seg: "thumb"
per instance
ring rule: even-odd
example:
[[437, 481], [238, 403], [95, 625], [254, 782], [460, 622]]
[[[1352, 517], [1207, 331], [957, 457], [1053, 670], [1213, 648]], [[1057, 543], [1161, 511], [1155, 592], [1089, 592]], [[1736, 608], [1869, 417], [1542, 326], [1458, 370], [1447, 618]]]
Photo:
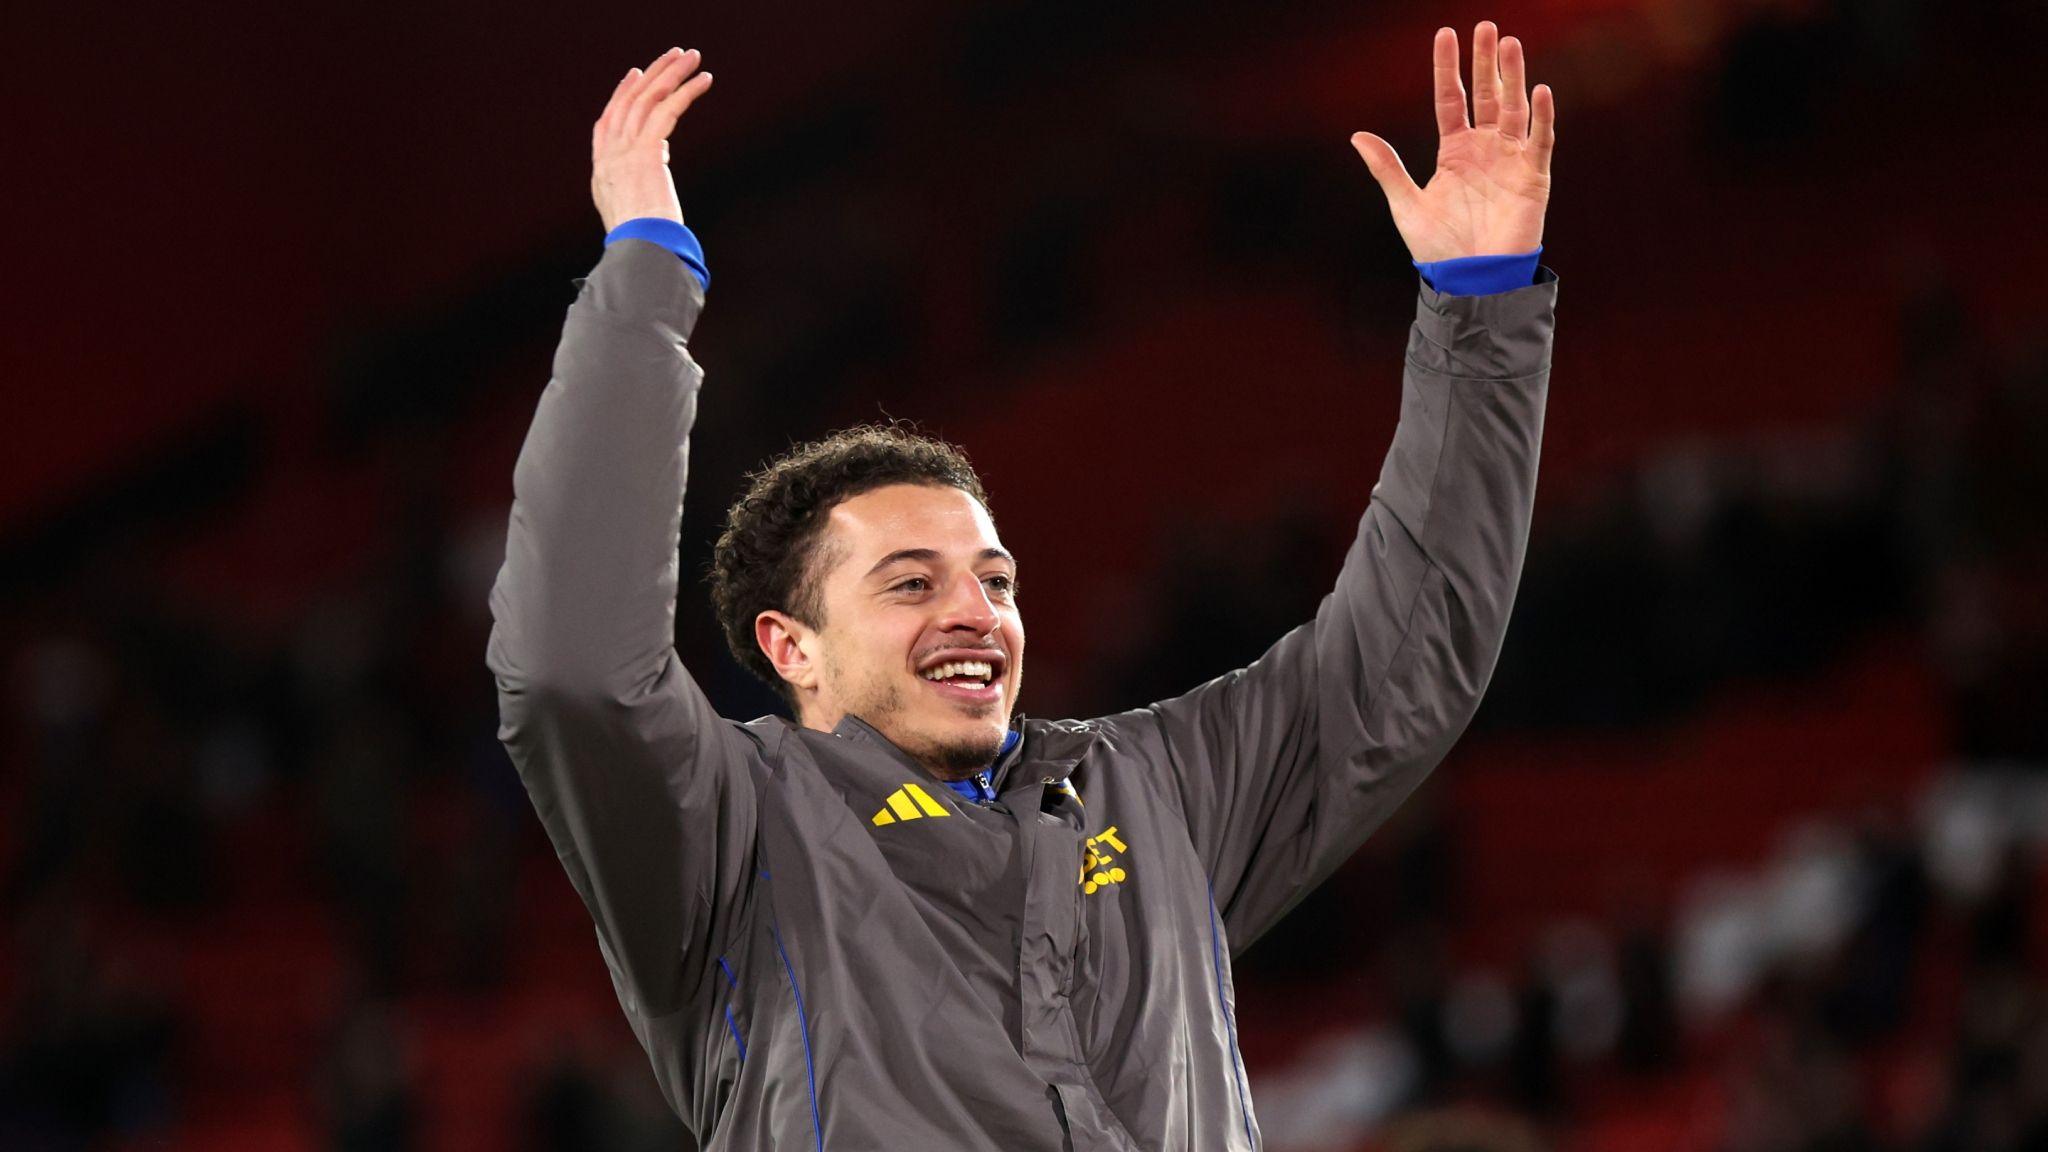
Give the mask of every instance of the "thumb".
[[1352, 134], [1351, 142], [1386, 195], [1390, 205], [1398, 204], [1421, 192], [1408, 174], [1396, 151], [1383, 139], [1367, 131]]

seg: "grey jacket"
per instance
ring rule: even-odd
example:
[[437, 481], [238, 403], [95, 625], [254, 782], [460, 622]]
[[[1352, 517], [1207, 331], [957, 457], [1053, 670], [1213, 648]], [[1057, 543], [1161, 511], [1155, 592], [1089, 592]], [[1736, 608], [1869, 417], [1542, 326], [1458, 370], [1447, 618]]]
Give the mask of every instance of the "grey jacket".
[[996, 803], [964, 801], [857, 718], [826, 734], [770, 717], [742, 724], [718, 717], [673, 651], [680, 509], [701, 372], [685, 350], [703, 295], [681, 261], [652, 243], [627, 239], [608, 248], [571, 307], [548, 385], [517, 464], [506, 559], [493, 591], [489, 664], [499, 687], [503, 740], [595, 929], [620, 1002], [671, 1104], [707, 1149], [1250, 1150], [1260, 1143], [1237, 1042], [1229, 961], [1350, 855], [1444, 756], [1478, 705], [1503, 639], [1526, 546], [1551, 352], [1556, 277], [1501, 295], [1457, 299], [1423, 288], [1407, 351], [1399, 428], [1334, 589], [1316, 614], [1252, 664], [1167, 701], [1092, 721], [1018, 721], [1022, 736], [995, 767]]

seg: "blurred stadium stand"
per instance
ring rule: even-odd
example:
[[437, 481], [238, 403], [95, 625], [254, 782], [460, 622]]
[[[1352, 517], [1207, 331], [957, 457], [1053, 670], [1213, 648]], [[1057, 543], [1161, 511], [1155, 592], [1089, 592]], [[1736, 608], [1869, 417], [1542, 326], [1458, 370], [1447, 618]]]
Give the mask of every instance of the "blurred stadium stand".
[[[1237, 967], [1254, 1096], [1274, 1152], [1959, 1151], [2048, 1148], [2048, 579], [2048, 359], [2038, 158], [2017, 157], [2048, 105], [2014, 57], [2044, 29], [2038, 5], [1623, 0], [1388, 10], [1314, 2], [1254, 22], [1224, 4], [806, 6], [801, 34], [716, 10], [685, 30], [657, 11], [512, 18], [475, 4], [303, 17], [234, 0], [223, 33], [79, 23], [40, 0], [22, 18], [48, 35], [6, 84], [33, 102], [14, 154], [48, 179], [10, 191], [37, 292], [9, 314], [10, 446], [0, 467], [0, 646], [6, 678], [0, 781], [0, 1148], [646, 1149], [687, 1147], [618, 1012], [588, 924], [495, 741], [484, 594], [501, 555], [511, 467], [576, 277], [598, 253], [582, 148], [605, 82], [684, 35], [721, 79], [677, 139], [678, 182], [718, 279], [695, 349], [709, 370], [682, 559], [697, 572], [742, 471], [792, 441], [850, 421], [910, 416], [964, 444], [986, 474], [1007, 543], [1027, 560], [1033, 714], [1091, 714], [1176, 691], [1253, 657], [1323, 594], [1390, 436], [1414, 277], [1346, 133], [1380, 129], [1426, 171], [1428, 32], [1490, 16], [1522, 38], [1564, 121], [1547, 256], [1564, 281], [1537, 532], [1506, 652], [1474, 730], [1400, 816]], [[686, 585], [677, 646], [728, 715], [774, 706], [723, 653], [707, 605]]]

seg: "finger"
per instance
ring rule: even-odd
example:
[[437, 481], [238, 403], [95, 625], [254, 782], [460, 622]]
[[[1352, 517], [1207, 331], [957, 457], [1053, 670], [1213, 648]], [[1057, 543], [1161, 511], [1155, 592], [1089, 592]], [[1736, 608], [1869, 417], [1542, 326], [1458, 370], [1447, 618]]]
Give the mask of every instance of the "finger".
[[625, 119], [631, 98], [644, 74], [639, 67], [629, 69], [616, 88], [612, 97], [598, 121], [599, 136], [604, 140], [616, 137]]
[[1511, 139], [1525, 139], [1529, 132], [1529, 108], [1525, 85], [1525, 60], [1521, 43], [1517, 38], [1507, 37], [1500, 41], [1500, 59], [1502, 82], [1499, 127], [1503, 135]]
[[1529, 151], [1533, 162], [1538, 172], [1546, 176], [1550, 175], [1552, 154], [1555, 142], [1555, 118], [1554, 95], [1548, 84], [1539, 84], [1533, 92], [1533, 122]]
[[695, 80], [705, 74], [698, 71], [702, 63], [701, 54], [693, 49], [679, 58], [675, 67], [657, 82], [649, 97], [642, 118], [636, 122], [635, 130], [636, 136], [658, 135], [665, 138], [673, 129], [676, 118], [702, 90], [693, 91], [683, 97], [675, 112], [663, 119], [662, 107], [679, 96]]
[[624, 127], [629, 140], [636, 140], [644, 134], [644, 127], [654, 106], [671, 93], [680, 81], [694, 69], [699, 55], [693, 50], [686, 52], [673, 48], [651, 65], [642, 86], [633, 96]]
[[1371, 133], [1359, 132], [1351, 136], [1351, 141], [1386, 196], [1391, 207], [1403, 204], [1420, 192], [1394, 149], [1383, 139]]
[[646, 126], [648, 130], [666, 139], [673, 130], [677, 121], [696, 99], [711, 87], [714, 75], [707, 71], [692, 76], [654, 108]]
[[1497, 121], [1499, 106], [1499, 74], [1497, 58], [1497, 27], [1492, 21], [1483, 21], [1475, 27], [1472, 88], [1473, 98], [1473, 127], [1480, 128], [1494, 126]]
[[628, 96], [619, 119], [619, 135], [627, 142], [637, 139], [648, 111], [673, 88], [668, 78], [673, 73], [676, 62], [682, 56], [682, 50], [672, 47], [649, 64], [645, 73]]
[[622, 101], [621, 94], [625, 92], [631, 83], [639, 74], [639, 68], [630, 68], [621, 77], [600, 116], [594, 124], [592, 142], [593, 150], [597, 149], [608, 134]]
[[1446, 27], [1437, 31], [1433, 47], [1434, 105], [1439, 135], [1449, 136], [1467, 127], [1467, 113], [1465, 93], [1460, 81], [1457, 39], [1454, 30]]

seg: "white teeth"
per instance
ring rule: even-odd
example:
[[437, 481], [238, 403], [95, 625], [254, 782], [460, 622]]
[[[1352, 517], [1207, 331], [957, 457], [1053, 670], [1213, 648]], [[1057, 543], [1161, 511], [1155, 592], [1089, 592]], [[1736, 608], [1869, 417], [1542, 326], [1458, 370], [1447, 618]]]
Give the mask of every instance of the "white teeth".
[[980, 661], [961, 661], [948, 663], [928, 670], [922, 674], [924, 678], [934, 681], [942, 681], [956, 677], [966, 677], [977, 678], [985, 683], [993, 679], [993, 667], [991, 663]]

